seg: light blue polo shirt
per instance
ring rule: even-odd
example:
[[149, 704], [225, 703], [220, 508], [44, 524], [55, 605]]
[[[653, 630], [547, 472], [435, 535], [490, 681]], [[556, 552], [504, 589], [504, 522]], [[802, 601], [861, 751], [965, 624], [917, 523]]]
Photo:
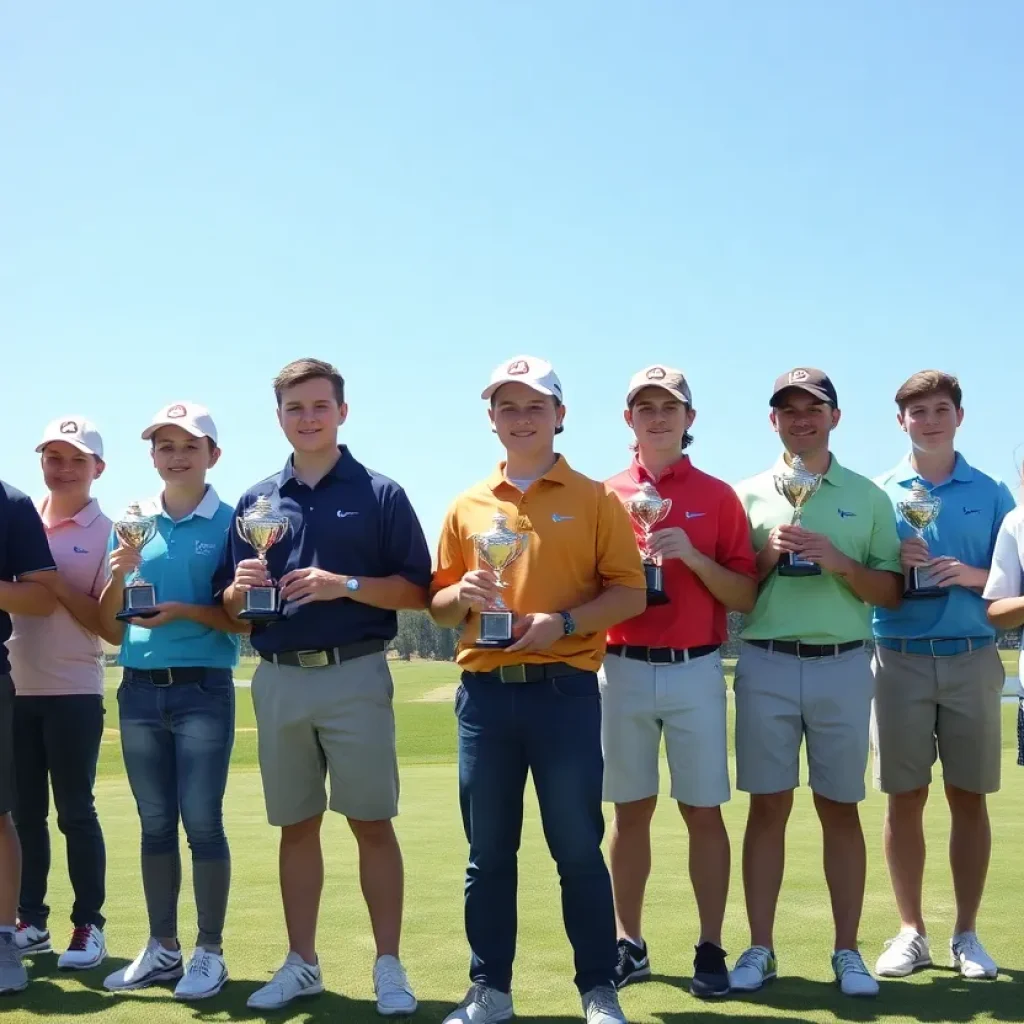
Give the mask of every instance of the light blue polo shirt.
[[[934, 485], [918, 476], [907, 456], [893, 469], [875, 480], [891, 500], [901, 541], [917, 533], [896, 514], [896, 503], [908, 497], [912, 485], [917, 482], [940, 498], [942, 502], [937, 520], [925, 530], [924, 537], [933, 556], [951, 556], [968, 565], [988, 569], [991, 562], [997, 533], [1004, 516], [1015, 507], [1015, 501], [1007, 486], [973, 467], [958, 453], [949, 479]], [[986, 618], [986, 604], [979, 593], [957, 586], [951, 586], [947, 597], [904, 601], [896, 610], [876, 608], [873, 615], [874, 636], [907, 639], [990, 637], [996, 632]]]
[[[217, 605], [213, 595], [213, 577], [228, 541], [234, 510], [220, 500], [214, 489], [208, 486], [206, 494], [192, 514], [176, 522], [165, 511], [160, 497], [141, 504], [143, 514], [157, 516], [157, 533], [142, 550], [141, 574], [145, 582], [155, 585], [157, 602], [172, 601], [204, 605]], [[177, 620], [153, 629], [131, 623], [127, 623], [118, 661], [122, 666], [140, 669], [187, 667], [233, 668], [238, 662], [239, 636], [215, 630], [188, 620]], [[112, 530], [108, 552], [116, 547], [117, 539]]]

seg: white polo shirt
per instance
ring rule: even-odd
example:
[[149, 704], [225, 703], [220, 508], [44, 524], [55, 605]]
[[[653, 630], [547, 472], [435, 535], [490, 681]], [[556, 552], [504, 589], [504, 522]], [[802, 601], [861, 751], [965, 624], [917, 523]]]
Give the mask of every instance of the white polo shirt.
[[[997, 534], [988, 580], [982, 597], [988, 601], [1024, 595], [1024, 506], [1018, 506], [1006, 515]], [[1018, 663], [1018, 693], [1024, 698], [1024, 674], [1021, 670], [1024, 665], [1024, 633], [1022, 633], [1022, 653]]]

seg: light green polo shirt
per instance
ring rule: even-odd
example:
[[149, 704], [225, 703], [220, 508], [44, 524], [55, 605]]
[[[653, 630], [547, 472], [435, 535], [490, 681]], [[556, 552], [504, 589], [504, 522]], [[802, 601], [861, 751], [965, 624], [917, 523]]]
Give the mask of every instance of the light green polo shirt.
[[[820, 576], [781, 577], [774, 570], [761, 584], [755, 607], [746, 618], [742, 639], [802, 640], [807, 643], [828, 644], [870, 639], [872, 608], [860, 600], [839, 577], [825, 570]], [[891, 571], [901, 575], [900, 543], [891, 503], [882, 489], [871, 480], [841, 466], [834, 456], [821, 484], [803, 510], [802, 527], [827, 536], [838, 550], [870, 568]], [[786, 468], [782, 456], [770, 470], [737, 484], [735, 488], [747, 513], [755, 549], [759, 551], [766, 545], [772, 527], [793, 522], [793, 508], [776, 490], [774, 476]]]

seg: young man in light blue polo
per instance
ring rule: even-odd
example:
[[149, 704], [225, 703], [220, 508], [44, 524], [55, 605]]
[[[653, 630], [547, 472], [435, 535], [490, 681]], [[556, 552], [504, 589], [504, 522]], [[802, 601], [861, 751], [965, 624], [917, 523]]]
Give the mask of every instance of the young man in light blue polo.
[[[141, 506], [144, 514], [155, 516], [157, 532], [139, 553], [112, 540], [108, 580], [100, 600], [101, 616], [110, 630], [124, 630], [119, 659], [125, 670], [118, 697], [123, 758], [141, 821], [141, 868], [151, 935], [134, 962], [105, 979], [106, 988], [116, 991], [144, 988], [159, 982], [178, 981], [173, 995], [179, 1000], [198, 1000], [218, 993], [229, 976], [221, 947], [230, 881], [230, 857], [221, 814], [234, 735], [233, 667], [238, 663], [238, 636], [248, 627], [230, 618], [213, 596], [213, 579], [232, 526], [233, 511], [206, 482], [206, 473], [220, 458], [215, 425], [206, 408], [182, 401], [161, 409], [141, 436], [151, 442], [153, 462], [164, 484], [162, 494]], [[178, 825], [180, 816], [190, 848], [198, 925], [196, 948], [185, 968], [178, 939], [177, 908], [181, 879]], [[158, 603], [154, 617], [129, 619], [126, 627], [116, 617], [122, 608], [126, 577], [137, 568], [155, 590]]]
[[[1015, 504], [1007, 487], [973, 467], [955, 449], [955, 434], [963, 418], [961, 387], [954, 377], [932, 369], [914, 374], [897, 390], [898, 422], [909, 437], [912, 451], [898, 465], [877, 480], [893, 503], [901, 539], [901, 560], [909, 581], [905, 599], [897, 609], [877, 608], [874, 615], [874, 783], [888, 798], [883, 844], [902, 927], [877, 960], [876, 974], [900, 978], [932, 963], [922, 904], [925, 847], [923, 817], [936, 757], [941, 760], [945, 793], [951, 816], [950, 855], [956, 911], [950, 950], [951, 965], [967, 978], [995, 978], [998, 968], [977, 938], [976, 925], [992, 845], [985, 795], [999, 790], [1001, 755], [1001, 692], [1006, 678], [983, 597], [999, 526]], [[938, 515], [921, 540], [900, 514], [899, 505], [923, 493], [940, 501]]]

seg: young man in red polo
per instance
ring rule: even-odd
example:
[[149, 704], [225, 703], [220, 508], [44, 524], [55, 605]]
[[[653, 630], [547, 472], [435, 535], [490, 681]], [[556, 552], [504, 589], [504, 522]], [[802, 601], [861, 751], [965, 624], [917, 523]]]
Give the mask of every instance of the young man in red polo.
[[671, 507], [652, 533], [649, 549], [660, 560], [667, 603], [649, 603], [644, 613], [609, 630], [607, 654], [601, 674], [603, 716], [604, 798], [616, 805], [610, 840], [610, 858], [619, 940], [616, 982], [620, 986], [651, 975], [641, 922], [644, 893], [651, 866], [650, 824], [658, 800], [660, 743], [664, 734], [672, 792], [689, 832], [689, 869], [701, 924], [690, 991], [700, 998], [728, 993], [729, 979], [721, 935], [730, 876], [730, 844], [719, 807], [730, 798], [727, 752], [726, 688], [719, 648], [727, 637], [727, 610], [749, 612], [756, 599], [756, 563], [745, 512], [731, 486], [695, 468], [684, 451], [692, 441], [689, 430], [696, 416], [689, 387], [681, 371], [656, 365], [634, 374], [627, 393], [625, 418], [636, 437], [634, 463], [607, 483], [626, 504], [646, 483]]

